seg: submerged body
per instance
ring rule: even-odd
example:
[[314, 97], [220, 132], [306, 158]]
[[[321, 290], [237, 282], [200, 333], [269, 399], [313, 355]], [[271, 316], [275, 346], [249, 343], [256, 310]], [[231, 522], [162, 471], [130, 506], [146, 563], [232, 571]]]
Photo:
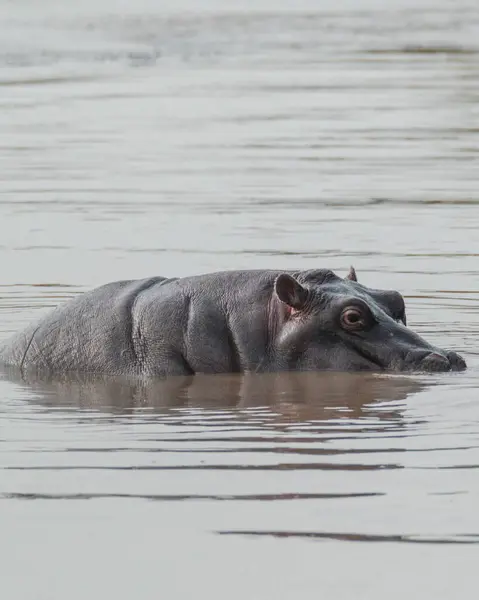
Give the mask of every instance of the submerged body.
[[176, 279], [158, 277], [142, 280], [113, 282], [83, 294], [58, 307], [25, 330], [13, 336], [0, 350], [0, 362], [27, 371], [45, 371], [50, 373], [83, 372], [122, 375], [156, 376], [213, 373], [301, 370], [339, 370], [438, 371], [461, 370], [466, 367], [464, 360], [456, 354], [434, 347], [406, 327], [404, 302], [399, 292], [368, 289], [357, 282], [354, 269], [345, 280], [326, 269], [303, 271], [229, 271]]

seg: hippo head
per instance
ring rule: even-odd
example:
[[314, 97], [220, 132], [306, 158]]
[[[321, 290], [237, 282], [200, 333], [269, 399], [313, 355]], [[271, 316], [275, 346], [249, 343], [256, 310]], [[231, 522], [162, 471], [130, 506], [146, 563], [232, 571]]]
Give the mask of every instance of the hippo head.
[[467, 364], [457, 353], [434, 347], [407, 327], [404, 300], [399, 292], [371, 289], [359, 284], [353, 267], [344, 280], [328, 270], [310, 270], [293, 274], [281, 273], [275, 280], [273, 298], [280, 315], [281, 325], [276, 337], [275, 360], [289, 370], [316, 370], [320, 369], [386, 371], [398, 372], [411, 371], [439, 372], [464, 370]]

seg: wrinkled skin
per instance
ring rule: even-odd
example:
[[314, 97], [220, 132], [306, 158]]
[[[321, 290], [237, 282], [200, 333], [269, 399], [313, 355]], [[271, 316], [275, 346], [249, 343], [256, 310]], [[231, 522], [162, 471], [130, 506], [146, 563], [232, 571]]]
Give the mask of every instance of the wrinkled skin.
[[53, 373], [81, 372], [146, 376], [187, 375], [202, 373], [321, 370], [358, 371], [459, 371], [467, 367], [460, 355], [432, 346], [407, 327], [404, 300], [398, 292], [369, 289], [358, 282], [353, 268], [344, 280], [326, 269], [293, 272], [279, 271], [229, 271], [179, 279], [154, 278], [145, 280], [113, 282], [85, 293], [59, 307], [8, 341], [0, 351], [0, 362], [17, 367], [23, 372], [39, 371]]

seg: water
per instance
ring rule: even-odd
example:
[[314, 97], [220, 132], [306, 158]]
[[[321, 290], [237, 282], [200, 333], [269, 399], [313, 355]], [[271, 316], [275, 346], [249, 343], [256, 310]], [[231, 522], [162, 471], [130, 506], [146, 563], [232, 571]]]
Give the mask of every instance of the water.
[[352, 262], [365, 285], [398, 289], [406, 296], [409, 325], [434, 343], [461, 351], [470, 365], [466, 373], [410, 377], [387, 377], [327, 374], [183, 378], [147, 386], [115, 381], [19, 381], [9, 376], [0, 381], [0, 589], [3, 597], [16, 599], [192, 597], [227, 598], [403, 598], [407, 593], [422, 598], [475, 598], [479, 522], [478, 293], [479, 10], [475, 1], [258, 1], [226, 4], [215, 0], [166, 2], [4, 0], [0, 6], [0, 335], [2, 339], [62, 300], [110, 280], [158, 275], [176, 276], [230, 268], [331, 268], [344, 274]]

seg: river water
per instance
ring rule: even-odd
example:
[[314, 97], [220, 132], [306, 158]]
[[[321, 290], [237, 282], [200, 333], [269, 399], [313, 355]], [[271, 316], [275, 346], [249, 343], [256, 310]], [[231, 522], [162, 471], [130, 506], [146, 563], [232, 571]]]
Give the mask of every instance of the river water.
[[470, 365], [465, 373], [402, 377], [342, 374], [196, 377], [137, 385], [118, 382], [0, 380], [0, 589], [2, 597], [17, 600], [108, 598], [302, 598], [476, 598], [479, 527], [479, 296], [479, 7], [476, 0], [371, 0], [154, 1], [3, 0], [0, 4], [0, 333], [2, 339], [66, 298], [114, 279], [184, 275], [231, 268], [330, 268], [344, 274], [352, 262], [366, 286], [398, 289], [406, 296], [409, 325], [436, 344], [461, 351]]

